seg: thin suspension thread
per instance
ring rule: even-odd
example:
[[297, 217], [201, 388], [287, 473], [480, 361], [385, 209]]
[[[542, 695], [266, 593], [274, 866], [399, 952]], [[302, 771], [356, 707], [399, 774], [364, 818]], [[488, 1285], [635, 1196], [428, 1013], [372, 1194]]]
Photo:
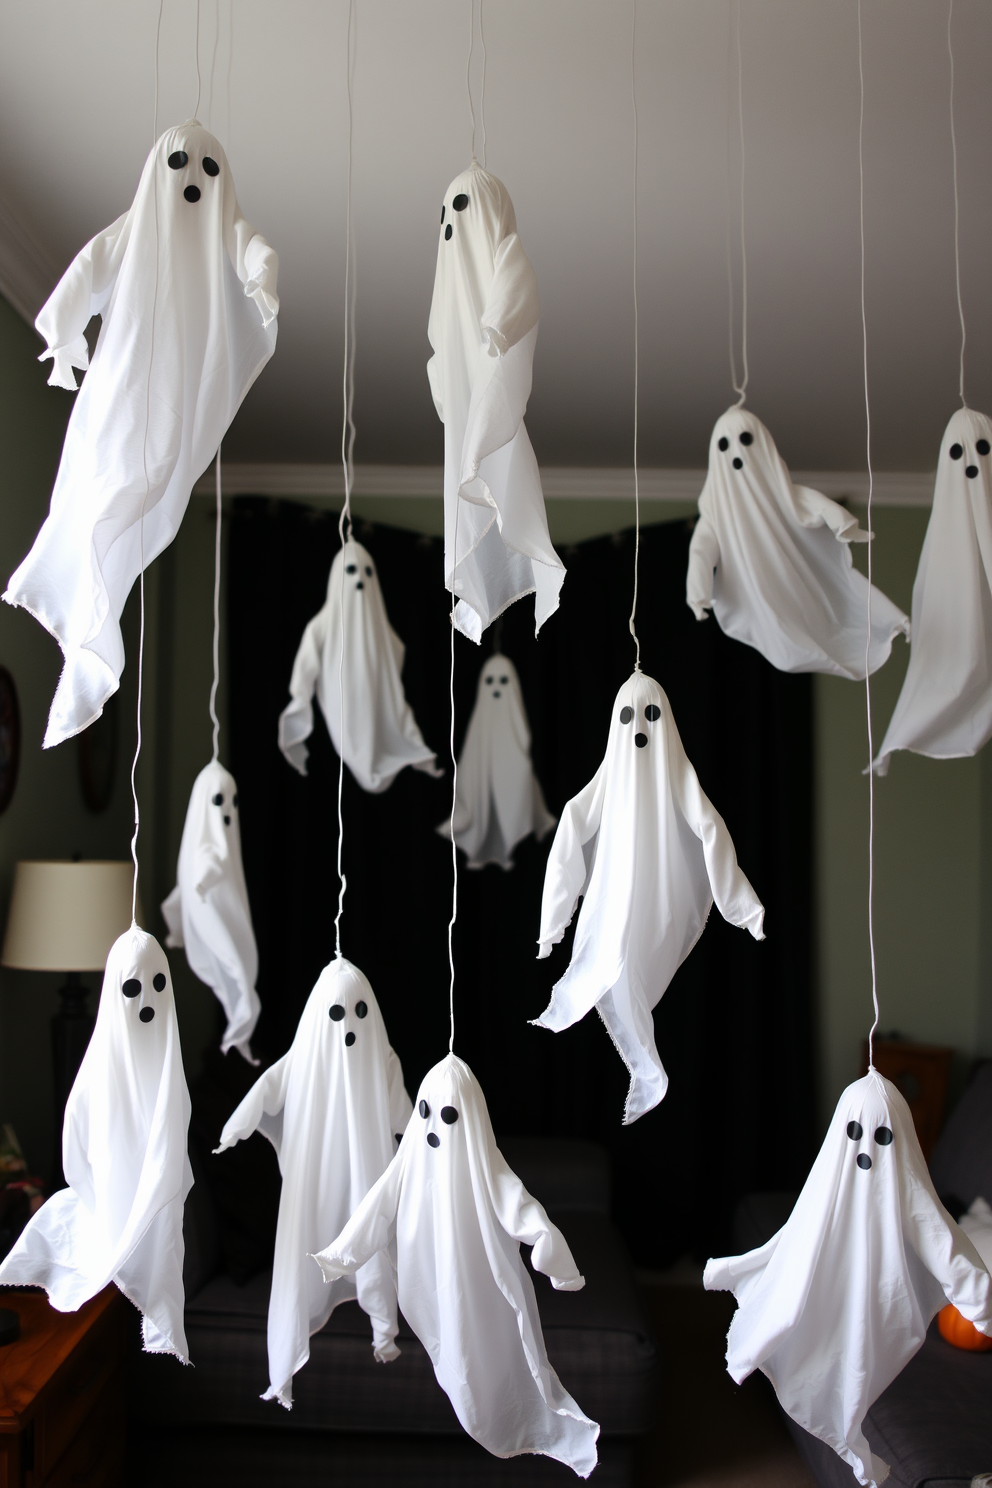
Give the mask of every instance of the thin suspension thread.
[[201, 94], [201, 75], [199, 55], [200, 29], [200, 0], [197, 0], [196, 15], [196, 41], [195, 52], [197, 87], [197, 94], [193, 117], [198, 119]]
[[740, 156], [740, 231], [742, 286], [742, 360], [743, 376], [739, 385], [734, 379], [734, 391], [738, 393], [737, 408], [746, 403], [746, 393], [749, 377], [747, 341], [748, 321], [748, 299], [745, 218], [745, 145], [743, 100], [741, 9], [740, 0], [735, 1], [737, 56], [737, 83]]
[[636, 630], [636, 615], [638, 595], [640, 528], [638, 446], [639, 380], [639, 326], [637, 276], [638, 180], [638, 120], [635, 82], [636, 78], [635, 57], [637, 0], [632, 0], [631, 21], [631, 98], [633, 121], [633, 276], [634, 362], [633, 460], [635, 512], [635, 545], [632, 606], [629, 622], [629, 630], [635, 644], [635, 671], [640, 673], [640, 644]]
[[726, 173], [725, 220], [725, 248], [728, 303], [728, 352], [732, 386], [737, 392], [737, 377], [734, 332], [735, 311], [732, 254], [732, 212], [731, 208], [732, 186], [731, 155], [732, 125], [732, 68], [734, 57], [734, 36], [732, 3], [728, 0], [727, 11], [727, 52]]
[[155, 49], [155, 73], [154, 96], [153, 129], [153, 145], [158, 141], [159, 91], [160, 82], [159, 71], [160, 38], [162, 18], [164, 6], [164, 0], [160, 0], [156, 30]]
[[216, 763], [219, 758], [219, 747], [220, 725], [216, 708], [220, 671], [219, 647], [220, 643], [220, 611], [222, 544], [222, 492], [221, 449], [219, 445], [215, 462], [216, 515], [213, 608], [213, 635], [212, 650], [213, 676], [209, 699], [209, 713], [212, 724], [212, 762]]
[[207, 108], [207, 118], [208, 128], [213, 128], [212, 120], [214, 101], [214, 82], [220, 32], [220, 0], [214, 0], [215, 22], [215, 29], [209, 78], [209, 96]]
[[450, 623], [451, 627], [449, 683], [449, 751], [453, 767], [452, 806], [449, 826], [452, 855], [452, 911], [448, 927], [449, 991], [449, 1053], [453, 1053], [455, 1032], [454, 996], [455, 980], [455, 968], [453, 944], [453, 936], [458, 910], [458, 867], [454, 820], [457, 801], [458, 764], [455, 749], [455, 707], [454, 688], [455, 666], [455, 613], [456, 607], [455, 576], [457, 572], [457, 544], [459, 501], [455, 506]]
[[959, 368], [959, 395], [963, 407], [967, 407], [965, 395], [965, 358], [966, 330], [962, 299], [959, 238], [959, 186], [954, 104], [955, 70], [952, 37], [953, 0], [948, 0], [947, 43], [950, 71], [949, 106], [953, 172], [954, 216], [954, 236], [957, 303], [961, 334]]
[[476, 132], [476, 119], [471, 84], [471, 69], [474, 45], [475, 13], [475, 7], [474, 0], [469, 0], [470, 14], [470, 36], [466, 72], [466, 87], [471, 118], [471, 158], [475, 160]]
[[[343, 569], [345, 548], [351, 529], [351, 458], [354, 440], [353, 409], [353, 322], [354, 310], [351, 267], [352, 229], [353, 121], [354, 19], [354, 0], [349, 1], [347, 44], [348, 169], [347, 176], [345, 291], [344, 342], [342, 381], [342, 415], [341, 454], [345, 498], [338, 524]], [[337, 860], [339, 895], [335, 926], [336, 957], [342, 956], [341, 927], [347, 883], [343, 868], [343, 791], [345, 732], [344, 699], [345, 618], [344, 601], [344, 575], [342, 571], [339, 592], [339, 630], [341, 647], [338, 678], [340, 743], [337, 800], [338, 829]]]
[[228, 0], [228, 54], [225, 96], [226, 120], [225, 142], [229, 141], [231, 136], [231, 79], [233, 55], [233, 6], [234, 0]]
[[868, 891], [868, 924], [874, 1018], [868, 1037], [869, 1069], [873, 1071], [873, 1039], [879, 1023], [879, 1011], [873, 917], [874, 863], [874, 755], [872, 725], [870, 676], [872, 569], [872, 514], [873, 476], [871, 454], [871, 420], [869, 395], [865, 277], [864, 176], [864, 108], [865, 100], [862, 23], [862, 0], [858, 0], [858, 47], [860, 98], [859, 129], [859, 164], [860, 280], [860, 302], [862, 329], [864, 397], [866, 420], [866, 450], [869, 482], [867, 512], [869, 539], [867, 546], [867, 629], [865, 659], [866, 712], [867, 717], [869, 802]]
[[479, 0], [480, 40], [481, 38], [483, 60], [481, 98], [481, 115], [483, 162], [483, 169], [487, 169], [487, 140], [485, 106], [485, 96], [487, 65], [487, 51], [484, 30], [484, 0]]

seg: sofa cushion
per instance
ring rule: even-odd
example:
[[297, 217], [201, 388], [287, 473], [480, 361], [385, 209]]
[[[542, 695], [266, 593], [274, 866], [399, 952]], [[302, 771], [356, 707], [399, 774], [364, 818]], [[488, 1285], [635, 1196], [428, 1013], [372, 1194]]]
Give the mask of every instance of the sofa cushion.
[[977, 1068], [963, 1095], [948, 1119], [932, 1155], [930, 1169], [938, 1195], [959, 1195], [965, 1209], [979, 1196], [992, 1203], [992, 1060], [987, 1060]]

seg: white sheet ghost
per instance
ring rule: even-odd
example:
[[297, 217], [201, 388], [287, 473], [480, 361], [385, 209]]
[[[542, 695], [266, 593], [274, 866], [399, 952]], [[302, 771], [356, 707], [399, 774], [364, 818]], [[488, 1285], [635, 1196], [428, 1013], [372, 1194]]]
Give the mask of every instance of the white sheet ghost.
[[605, 760], [587, 786], [566, 805], [549, 855], [542, 904], [538, 958], [546, 957], [562, 937], [583, 895], [569, 968], [555, 986], [550, 1004], [535, 1024], [557, 1031], [570, 1027], [595, 1005], [632, 1077], [623, 1118], [627, 1124], [657, 1105], [667, 1092], [668, 1078], [656, 1049], [652, 1011], [701, 934], [714, 901], [725, 919], [763, 940], [763, 907], [740, 869], [727, 827], [701, 788], [683, 747], [667, 697], [657, 681], [637, 672], [621, 687], [614, 705]]
[[210, 762], [198, 775], [192, 789], [179, 851], [176, 885], [161, 907], [169, 932], [166, 945], [184, 949], [193, 974], [211, 988], [225, 1012], [227, 1023], [220, 1047], [225, 1054], [233, 1047], [249, 1062], [254, 1063], [249, 1043], [261, 1009], [255, 986], [258, 968], [258, 956], [242, 862], [237, 787], [233, 777], [219, 761]]
[[35, 321], [54, 360], [50, 383], [75, 390], [72, 367], [87, 367], [86, 325], [96, 313], [104, 319], [93, 360], [71, 412], [50, 511], [31, 551], [10, 580], [4, 599], [29, 611], [59, 640], [65, 666], [53, 700], [44, 745], [50, 747], [88, 727], [118, 686], [125, 659], [119, 618], [144, 557], [145, 568], [175, 538], [194, 483], [213, 457], [241, 402], [275, 348], [277, 255], [241, 215], [228, 162], [218, 141], [194, 120], [164, 133], [148, 156], [131, 209], [91, 241], [72, 263]]
[[398, 1357], [396, 1283], [388, 1250], [370, 1256], [355, 1277], [340, 1279], [329, 1288], [308, 1256], [330, 1232], [337, 1233], [389, 1164], [412, 1111], [398, 1058], [390, 1046], [379, 1007], [367, 978], [351, 963], [340, 957], [323, 969], [309, 997], [290, 1050], [261, 1076], [224, 1126], [218, 1153], [259, 1130], [269, 1139], [278, 1154], [282, 1181], [268, 1319], [269, 1388], [263, 1396], [291, 1408], [293, 1377], [310, 1357], [309, 1337], [323, 1326], [338, 1303], [356, 1298], [372, 1321], [374, 1358], [381, 1363]]
[[[458, 762], [454, 828], [456, 844], [467, 854], [469, 868], [481, 868], [492, 862], [509, 871], [513, 866], [512, 853], [516, 845], [532, 831], [539, 841], [549, 832], [557, 819], [548, 812], [530, 757], [531, 736], [517, 672], [509, 658], [497, 653], [486, 661], [480, 674], [476, 701]], [[437, 827], [438, 834], [450, 838], [451, 818]]]
[[467, 1064], [450, 1054], [428, 1072], [418, 1092], [417, 1105], [395, 1158], [334, 1241], [315, 1257], [326, 1279], [334, 1285], [395, 1245], [399, 1302], [403, 1315], [428, 1352], [438, 1380], [466, 1432], [498, 1458], [537, 1453], [554, 1457], [586, 1478], [596, 1465], [599, 1425], [589, 1420], [562, 1386], [547, 1358], [533, 1284], [520, 1257], [519, 1243], [533, 1245], [531, 1264], [561, 1290], [578, 1290], [584, 1285], [564, 1237], [506, 1163], [496, 1145], [483, 1092]]
[[964, 407], [954, 413], [944, 433], [939, 456], [933, 504], [913, 589], [911, 653], [904, 683], [874, 767], [879, 774], [886, 775], [892, 752], [902, 749], [941, 759], [975, 755], [992, 735], [992, 441], [992, 419]]
[[[313, 731], [313, 696], [315, 691], [333, 744], [363, 790], [374, 793], [384, 792], [407, 764], [432, 776], [440, 776], [435, 754], [426, 746], [404, 693], [401, 678], [405, 647], [390, 625], [371, 554], [351, 537], [333, 559], [324, 606], [307, 625], [297, 653], [290, 682], [291, 700], [279, 718], [279, 746], [288, 761], [302, 774], [306, 774], [308, 751], [305, 742]], [[341, 739], [341, 690], [343, 686], [345, 738]], [[344, 663], [342, 676], [342, 634], [344, 638]]]
[[191, 1107], [183, 1070], [171, 979], [166, 955], [154, 938], [134, 925], [115, 942], [108, 955], [95, 1028], [67, 1102], [63, 1130], [63, 1168], [69, 1187], [56, 1192], [35, 1214], [0, 1267], [0, 1285], [43, 1287], [57, 1311], [75, 1311], [112, 1281], [141, 1312], [144, 1349], [152, 1353], [170, 1353], [189, 1363], [184, 1327], [183, 1208], [193, 1182], [186, 1142]]
[[551, 544], [539, 471], [523, 420], [532, 385], [532, 368], [540, 314], [535, 273], [520, 243], [513, 206], [504, 184], [474, 163], [448, 186], [442, 206], [437, 268], [428, 331], [434, 353], [427, 368], [435, 406], [444, 426], [445, 584], [457, 597], [455, 624], [469, 639], [478, 642], [484, 629], [511, 603], [532, 591], [535, 595], [535, 630], [556, 610], [565, 568]]
[[895, 1086], [873, 1071], [844, 1090], [817, 1158], [788, 1222], [764, 1246], [739, 1257], [709, 1260], [703, 1278], [707, 1289], [733, 1291], [739, 1304], [728, 1335], [727, 1370], [739, 1384], [758, 1367], [770, 1378], [783, 1409], [806, 1430], [825, 1442], [850, 1466], [859, 1483], [881, 1484], [890, 1469], [872, 1453], [861, 1429], [865, 1413], [922, 1345], [932, 1317], [948, 1300], [983, 1331], [992, 1334], [992, 1282], [970, 1240], [941, 1206], [933, 1187], [906, 1102]]
[[[718, 419], [711, 436], [708, 475], [699, 500], [699, 517], [690, 546], [686, 601], [701, 621], [711, 607], [724, 633], [759, 650], [775, 667], [786, 672], [823, 672], [858, 680], [865, 677], [868, 580], [853, 567], [849, 543], [870, 540], [853, 515], [818, 491], [794, 484], [767, 428], [746, 408], [731, 408]], [[871, 673], [888, 659], [895, 634], [909, 634], [909, 620], [874, 586], [871, 595]]]

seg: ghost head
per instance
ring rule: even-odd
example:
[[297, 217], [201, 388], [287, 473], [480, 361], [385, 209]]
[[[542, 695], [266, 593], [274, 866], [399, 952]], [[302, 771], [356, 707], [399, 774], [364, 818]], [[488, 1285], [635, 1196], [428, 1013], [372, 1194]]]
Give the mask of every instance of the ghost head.
[[708, 1288], [734, 1291], [739, 1304], [728, 1336], [727, 1369], [738, 1383], [758, 1367], [771, 1379], [782, 1407], [798, 1424], [834, 1449], [862, 1484], [882, 1482], [889, 1468], [872, 1455], [862, 1428], [867, 1410], [922, 1345], [932, 1316], [948, 1301], [986, 1332], [992, 1333], [992, 1283], [974, 1247], [937, 1200], [905, 1100], [892, 1084], [873, 1071], [843, 1092], [819, 1154], [788, 1222], [766, 1245], [743, 1256], [709, 1261], [703, 1280]]

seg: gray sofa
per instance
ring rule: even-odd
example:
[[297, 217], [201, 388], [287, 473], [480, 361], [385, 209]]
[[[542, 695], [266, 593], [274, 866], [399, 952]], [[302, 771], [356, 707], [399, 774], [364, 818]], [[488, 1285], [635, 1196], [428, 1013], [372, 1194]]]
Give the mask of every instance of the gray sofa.
[[[992, 1472], [992, 1352], [970, 1353], [955, 1348], [941, 1339], [935, 1321], [921, 1350], [869, 1410], [864, 1430], [874, 1453], [890, 1464], [889, 1488], [968, 1488], [975, 1476]], [[992, 1202], [992, 1060], [979, 1066], [943, 1130], [930, 1164], [934, 1185], [947, 1207], [956, 1218], [980, 1195]], [[742, 1252], [763, 1244], [786, 1220], [797, 1195], [765, 1192], [748, 1196], [739, 1207], [735, 1220], [735, 1249]], [[786, 1423], [819, 1488], [855, 1488], [854, 1474], [829, 1448], [786, 1418]]]
[[[295, 1380], [292, 1412], [258, 1398], [267, 1386], [266, 1329], [270, 1271], [261, 1270], [240, 1286], [222, 1266], [221, 1220], [211, 1195], [211, 1164], [224, 1159], [207, 1158], [190, 1143], [196, 1181], [186, 1205], [186, 1327], [193, 1368], [141, 1353], [136, 1341], [130, 1377], [130, 1484], [192, 1488], [231, 1482], [242, 1488], [277, 1483], [289, 1488], [387, 1484], [431, 1486], [567, 1483], [576, 1480], [568, 1468], [533, 1455], [500, 1462], [464, 1434], [420, 1344], [403, 1323], [400, 1336], [401, 1358], [385, 1367], [373, 1362], [368, 1321], [355, 1303], [342, 1304], [312, 1343], [310, 1361]], [[591, 1143], [515, 1138], [500, 1143], [507, 1160], [562, 1228], [587, 1283], [579, 1293], [556, 1293], [540, 1274], [535, 1282], [550, 1361], [585, 1412], [601, 1423], [600, 1465], [594, 1478], [601, 1488], [629, 1485], [635, 1438], [650, 1425], [657, 1386], [657, 1354], [624, 1244], [610, 1217], [610, 1177], [606, 1151]]]

